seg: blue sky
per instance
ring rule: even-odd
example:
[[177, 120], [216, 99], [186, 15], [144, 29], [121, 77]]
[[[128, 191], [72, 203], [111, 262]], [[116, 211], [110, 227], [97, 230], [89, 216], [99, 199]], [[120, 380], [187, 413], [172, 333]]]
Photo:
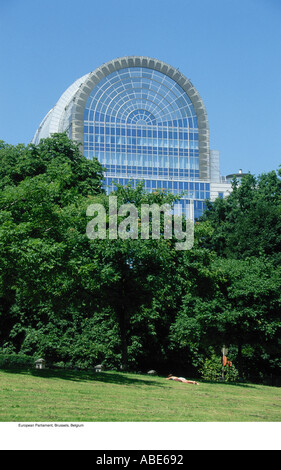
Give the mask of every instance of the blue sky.
[[130, 55], [141, 55], [157, 58], [177, 68], [191, 80], [205, 102], [210, 124], [210, 147], [221, 151], [221, 171], [224, 175], [240, 169], [257, 174], [278, 169], [281, 163], [281, 0], [80, 0], [0, 0], [0, 54], [1, 60], [0, 89], [0, 139], [12, 144], [29, 143], [45, 114], [52, 108], [66, 88], [78, 78], [113, 58]]

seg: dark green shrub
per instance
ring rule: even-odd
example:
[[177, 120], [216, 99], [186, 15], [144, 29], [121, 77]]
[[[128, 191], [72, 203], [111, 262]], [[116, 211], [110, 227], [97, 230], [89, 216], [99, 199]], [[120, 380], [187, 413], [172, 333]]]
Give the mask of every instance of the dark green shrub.
[[0, 369], [26, 369], [33, 368], [35, 363], [35, 359], [33, 357], [19, 354], [0, 354]]
[[[200, 370], [201, 376], [203, 380], [214, 381], [222, 381], [222, 367], [221, 358], [213, 353], [209, 358], [206, 358]], [[239, 375], [237, 370], [233, 364], [231, 367], [225, 366], [225, 382], [234, 382], [238, 381]]]

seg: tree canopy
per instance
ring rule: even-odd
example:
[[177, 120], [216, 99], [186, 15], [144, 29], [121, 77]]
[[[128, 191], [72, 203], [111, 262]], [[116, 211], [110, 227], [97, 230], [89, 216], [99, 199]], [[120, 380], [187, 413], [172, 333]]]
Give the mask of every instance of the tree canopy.
[[[222, 345], [226, 345], [241, 377], [263, 377], [271, 374], [280, 375], [281, 280], [280, 259], [281, 227], [280, 219], [281, 201], [281, 170], [256, 177], [248, 175], [240, 182], [233, 180], [233, 190], [229, 197], [210, 202], [203, 217], [195, 223], [195, 242], [191, 250], [177, 250], [175, 237], [165, 238], [162, 219], [160, 239], [133, 237], [112, 239], [88, 238], [86, 229], [90, 219], [87, 211], [90, 205], [99, 204], [108, 209], [109, 197], [103, 189], [104, 170], [97, 159], [88, 160], [81, 153], [79, 146], [62, 134], [57, 134], [33, 146], [0, 144], [0, 352], [44, 356], [50, 363], [79, 367], [90, 367], [102, 362], [106, 367], [139, 370], [154, 368], [165, 373], [170, 372], [197, 376], [205, 361], [215, 356], [219, 359]], [[178, 198], [166, 192], [147, 193], [141, 184], [118, 187], [114, 193], [119, 207], [123, 204], [135, 204], [139, 222], [142, 204], [174, 204]], [[138, 236], [142, 228], [140, 222], [137, 227]], [[107, 211], [106, 228], [110, 225]]]

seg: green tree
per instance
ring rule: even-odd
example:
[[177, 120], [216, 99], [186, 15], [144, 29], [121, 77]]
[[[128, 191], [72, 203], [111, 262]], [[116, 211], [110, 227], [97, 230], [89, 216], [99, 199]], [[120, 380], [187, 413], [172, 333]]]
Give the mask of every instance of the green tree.
[[101, 187], [102, 169], [97, 160], [89, 161], [81, 155], [79, 147], [68, 139], [65, 135], [56, 135], [51, 138], [41, 141], [37, 147], [30, 145], [26, 147], [1, 144], [0, 153], [1, 166], [0, 231], [0, 344], [5, 345], [10, 342], [16, 350], [38, 345], [38, 337], [47, 339], [49, 349], [61, 335], [63, 325], [67, 323], [66, 317], [81, 309], [79, 294], [81, 287], [77, 273], [77, 267], [81, 261], [81, 251], [88, 246], [85, 229], [87, 221], [86, 210], [90, 199], [102, 192]]
[[[137, 208], [139, 221], [137, 233], [127, 239], [98, 239], [92, 241], [92, 248], [93, 256], [92, 263], [84, 269], [85, 283], [94, 295], [99, 297], [103, 308], [110, 306], [118, 323], [121, 343], [121, 366], [125, 371], [134, 361], [134, 357], [128, 353], [134, 349], [144, 348], [145, 337], [141, 332], [136, 330], [141, 323], [145, 331], [150, 330], [151, 336], [153, 330], [152, 321], [157, 315], [155, 310], [156, 298], [159, 294], [161, 287], [167, 283], [173, 260], [176, 256], [175, 240], [165, 239], [164, 234], [164, 221], [162, 213], [160, 240], [150, 238], [146, 240], [141, 238], [141, 204], [157, 204], [161, 207], [164, 203], [173, 204], [176, 199], [172, 194], [157, 192], [150, 194], [144, 191], [142, 183], [135, 188], [130, 184], [126, 187], [119, 186], [116, 192], [110, 194], [117, 197], [118, 209], [125, 204], [132, 204]], [[108, 197], [97, 197], [96, 201], [108, 209]], [[119, 217], [118, 224], [125, 218]]]
[[202, 362], [208, 354], [208, 350], [211, 346], [219, 355], [223, 344], [234, 347], [233, 359], [241, 375], [259, 375], [260, 371], [277, 374], [280, 367], [279, 354], [281, 344], [281, 323], [280, 318], [281, 298], [280, 293], [281, 273], [280, 268], [276, 268], [273, 263], [267, 260], [253, 257], [247, 260], [216, 259], [209, 265], [209, 275], [205, 280], [205, 292], [198, 292], [199, 280], [195, 281], [195, 287], [184, 296], [182, 306], [177, 315], [175, 322], [171, 327], [172, 341], [175, 347], [187, 354], [192, 353], [193, 359], [198, 366], [198, 360]]
[[[89, 220], [86, 215], [87, 207], [98, 202], [108, 208], [108, 198], [101, 189], [102, 169], [96, 160], [90, 161], [81, 156], [79, 148], [64, 135], [56, 135], [35, 146], [1, 146], [0, 156], [2, 163], [0, 207], [1, 211], [0, 248], [1, 255], [0, 270], [0, 344], [6, 348], [30, 354], [42, 354], [51, 361], [90, 364], [95, 360], [104, 361], [111, 365], [126, 367], [139, 364], [144, 356], [150, 357], [154, 346], [160, 355], [163, 351], [162, 338], [158, 336], [159, 328], [168, 332], [168, 317], [172, 310], [172, 296], [167, 287], [167, 281], [176, 271], [175, 240], [164, 240], [163, 232], [160, 240], [123, 239], [111, 240], [89, 240], [85, 231]], [[134, 189], [130, 184], [127, 188], [119, 187], [116, 193], [118, 204], [133, 203], [140, 211], [141, 203], [152, 204], [172, 203], [177, 199], [171, 195], [158, 192], [147, 194], [141, 185]], [[170, 297], [168, 312], [165, 317], [165, 294]], [[162, 217], [161, 222], [162, 232], [164, 228]]]
[[277, 172], [271, 172], [267, 174], [263, 174], [258, 177], [248, 175], [243, 178], [240, 185], [237, 180], [233, 180], [233, 192], [226, 198], [217, 200], [213, 203], [207, 201], [207, 210], [202, 220], [209, 223], [213, 230], [211, 235], [206, 239], [202, 239], [202, 243], [207, 247], [214, 250], [221, 256], [229, 258], [244, 259], [250, 256], [269, 256], [275, 259], [276, 264], [280, 263], [281, 241], [281, 169]]

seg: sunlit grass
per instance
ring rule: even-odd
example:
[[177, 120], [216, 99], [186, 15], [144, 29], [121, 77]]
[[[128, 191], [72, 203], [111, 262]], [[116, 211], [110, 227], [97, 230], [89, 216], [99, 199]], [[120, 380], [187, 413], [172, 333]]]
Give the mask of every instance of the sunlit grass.
[[163, 377], [152, 377], [143, 375], [108, 372], [96, 374], [92, 373], [44, 370], [40, 371], [18, 371], [14, 372], [1, 370], [0, 375], [0, 422], [148, 422], [279, 422], [281, 418], [281, 388], [249, 384], [225, 384], [201, 383], [197, 386], [168, 381]]

